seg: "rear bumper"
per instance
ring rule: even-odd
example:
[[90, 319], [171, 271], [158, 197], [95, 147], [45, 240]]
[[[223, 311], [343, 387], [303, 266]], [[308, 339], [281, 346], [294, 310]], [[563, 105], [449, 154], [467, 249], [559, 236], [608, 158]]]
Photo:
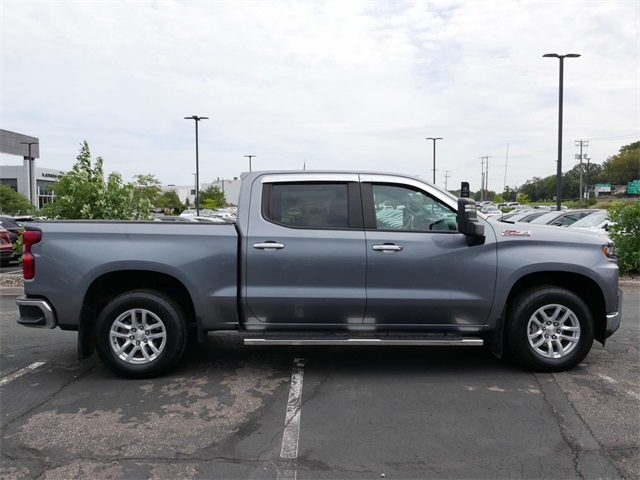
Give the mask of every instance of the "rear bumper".
[[37, 328], [43, 328], [52, 329], [57, 327], [58, 325], [55, 313], [52, 307], [46, 300], [37, 298], [30, 298], [26, 296], [21, 296], [16, 299], [16, 303], [19, 308], [20, 317], [17, 321], [20, 325]]
[[619, 288], [618, 293], [617, 312], [606, 313], [606, 319], [605, 338], [609, 337], [619, 328], [621, 320], [622, 313], [623, 293]]

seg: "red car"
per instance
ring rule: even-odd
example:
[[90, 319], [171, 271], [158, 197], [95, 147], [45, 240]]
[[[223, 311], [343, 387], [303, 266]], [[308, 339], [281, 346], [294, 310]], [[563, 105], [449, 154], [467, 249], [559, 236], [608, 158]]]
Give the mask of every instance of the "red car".
[[0, 266], [4, 267], [8, 265], [13, 258], [13, 246], [11, 242], [9, 232], [1, 226], [0, 229]]

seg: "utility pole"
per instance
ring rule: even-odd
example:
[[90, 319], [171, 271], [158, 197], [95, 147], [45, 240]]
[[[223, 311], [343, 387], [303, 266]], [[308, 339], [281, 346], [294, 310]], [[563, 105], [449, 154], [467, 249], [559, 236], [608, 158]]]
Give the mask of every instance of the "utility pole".
[[587, 209], [589, 206], [589, 179], [590, 181], [589, 174], [589, 165], [591, 158], [587, 158], [587, 163], [586, 182], [585, 191], [586, 205]]
[[583, 155], [583, 146], [586, 148], [588, 145], [588, 141], [584, 140], [576, 140], [575, 145], [580, 147], [580, 152], [579, 156], [580, 164], [580, 178], [579, 183], [580, 187], [579, 191], [580, 199], [580, 204], [582, 204], [583, 191], [582, 187], [583, 183], [583, 169], [582, 162], [585, 157], [586, 159], [586, 154]]
[[448, 178], [450, 177], [449, 172], [448, 170], [445, 170], [445, 176], [444, 174], [445, 180], [445, 190], [447, 190], [448, 182]]
[[479, 157], [481, 160], [481, 196], [480, 201], [483, 202], [484, 200], [484, 179], [485, 181], [484, 172], [484, 157]]
[[[485, 201], [485, 190], [488, 197], [488, 168], [489, 160], [490, 156], [482, 156], [484, 157], [479, 157], [481, 160], [482, 175], [481, 188], [481, 201]], [[486, 161], [486, 167], [485, 164], [485, 159]]]
[[503, 194], [506, 188], [507, 170], [508, 161], [509, 151], [509, 144], [507, 144], [506, 158], [505, 163], [505, 173], [503, 187]]
[[488, 180], [489, 162], [489, 156], [486, 156], [486, 169], [485, 182], [486, 196], [488, 201], [488, 190], [489, 192], [488, 185]]

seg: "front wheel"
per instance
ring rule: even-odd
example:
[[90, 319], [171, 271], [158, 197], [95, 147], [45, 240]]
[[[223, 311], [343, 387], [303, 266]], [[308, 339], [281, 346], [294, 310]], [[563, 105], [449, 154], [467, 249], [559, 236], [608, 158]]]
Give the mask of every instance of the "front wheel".
[[98, 354], [103, 363], [114, 372], [130, 378], [147, 378], [159, 375], [176, 363], [181, 356], [186, 346], [187, 336], [187, 324], [184, 314], [177, 303], [169, 297], [160, 292], [145, 290], [138, 290], [125, 293], [115, 298], [107, 304], [98, 317], [95, 330], [95, 343]]
[[553, 372], [566, 370], [572, 368], [581, 362], [589, 352], [593, 343], [594, 335], [593, 320], [587, 304], [574, 293], [564, 288], [548, 286], [527, 290], [519, 296], [508, 310], [508, 323], [506, 329], [507, 348], [518, 362], [527, 368], [537, 371]]

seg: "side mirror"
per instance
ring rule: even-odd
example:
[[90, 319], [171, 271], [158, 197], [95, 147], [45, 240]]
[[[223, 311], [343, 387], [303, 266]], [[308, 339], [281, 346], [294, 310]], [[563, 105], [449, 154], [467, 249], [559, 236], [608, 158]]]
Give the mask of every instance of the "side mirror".
[[458, 231], [462, 233], [466, 236], [468, 246], [482, 245], [485, 241], [484, 230], [484, 226], [479, 223], [475, 206], [475, 202], [469, 198], [458, 198], [458, 212], [457, 219]]

